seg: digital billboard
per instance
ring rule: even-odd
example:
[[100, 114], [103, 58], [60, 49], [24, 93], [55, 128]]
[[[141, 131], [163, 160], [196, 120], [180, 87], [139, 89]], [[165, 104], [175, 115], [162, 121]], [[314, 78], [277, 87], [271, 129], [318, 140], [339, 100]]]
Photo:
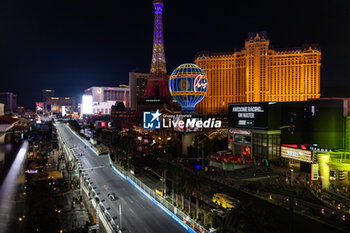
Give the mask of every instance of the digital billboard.
[[281, 157], [297, 160], [299, 161], [311, 163], [312, 161], [312, 152], [307, 150], [298, 149], [282, 146], [281, 147]]
[[268, 129], [268, 102], [262, 103], [245, 103], [229, 104], [229, 111], [228, 115], [229, 119], [229, 127], [240, 128], [247, 128]]
[[93, 110], [92, 95], [83, 95], [82, 98], [82, 114], [93, 114]]
[[42, 102], [37, 102], [36, 105], [36, 111], [37, 113], [40, 112], [42, 113], [44, 110], [44, 103]]
[[66, 114], [66, 107], [64, 106], [62, 106], [62, 116], [63, 118]]

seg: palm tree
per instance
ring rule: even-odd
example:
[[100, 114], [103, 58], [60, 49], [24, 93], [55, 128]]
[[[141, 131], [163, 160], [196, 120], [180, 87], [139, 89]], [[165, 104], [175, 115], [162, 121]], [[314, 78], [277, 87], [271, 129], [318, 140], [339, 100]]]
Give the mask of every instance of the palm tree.
[[206, 221], [208, 218], [209, 213], [213, 213], [211, 211], [211, 207], [208, 205], [203, 205], [200, 207], [204, 217], [203, 222], [204, 222], [204, 226], [206, 225]]
[[179, 205], [179, 195], [181, 194], [182, 190], [182, 186], [181, 182], [180, 175], [181, 170], [177, 168], [179, 167], [177, 166], [173, 166], [171, 169], [171, 173], [173, 177], [173, 186], [175, 194], [175, 199], [176, 207], [180, 206]]
[[243, 203], [237, 203], [235, 208], [229, 211], [226, 215], [224, 219], [226, 223], [232, 226], [238, 230], [238, 232], [251, 233], [274, 233], [278, 232], [274, 226], [273, 219], [269, 216], [267, 214], [265, 210], [259, 209], [255, 207], [250, 203], [241, 204]]
[[187, 190], [185, 189], [185, 185], [187, 177], [183, 166], [179, 166], [179, 165], [174, 169], [176, 169], [175, 174], [175, 183], [176, 201], [176, 205], [179, 206], [179, 200], [178, 196], [181, 195], [181, 209], [184, 210], [184, 195], [188, 194], [187, 193]]
[[133, 154], [136, 150], [137, 142], [137, 134], [131, 127], [127, 133], [121, 136], [120, 141], [120, 146], [123, 153], [127, 155], [128, 167], [129, 170], [129, 156]]
[[158, 170], [158, 173], [161, 174], [162, 178], [162, 190], [163, 196], [165, 199], [164, 193], [167, 193], [163, 191], [166, 190], [166, 182], [165, 178], [168, 167], [168, 165], [165, 161], [161, 160], [157, 170]]
[[201, 172], [195, 172], [197, 173], [193, 173], [192, 177], [193, 177], [192, 191], [195, 193], [196, 201], [196, 218], [199, 219], [200, 208], [199, 203], [199, 195], [209, 191], [210, 186], [205, 185], [205, 175]]
[[173, 137], [169, 142], [168, 147], [169, 145], [168, 150], [172, 154], [172, 158], [178, 158], [181, 154], [181, 146], [178, 145], [181, 145], [181, 141], [176, 137]]
[[192, 175], [189, 175], [185, 174], [184, 179], [183, 187], [184, 189], [184, 193], [188, 195], [189, 197], [188, 206], [189, 214], [191, 214], [191, 200], [193, 189], [193, 188], [195, 181]]
[[217, 216], [217, 214], [213, 212], [209, 212], [207, 215], [207, 217], [211, 227], [213, 227], [213, 222], [214, 220]]
[[243, 220], [247, 218], [246, 214], [246, 210], [241, 204], [237, 204], [234, 209], [232, 209], [226, 213], [225, 217], [224, 218], [225, 223], [237, 229], [239, 228]]

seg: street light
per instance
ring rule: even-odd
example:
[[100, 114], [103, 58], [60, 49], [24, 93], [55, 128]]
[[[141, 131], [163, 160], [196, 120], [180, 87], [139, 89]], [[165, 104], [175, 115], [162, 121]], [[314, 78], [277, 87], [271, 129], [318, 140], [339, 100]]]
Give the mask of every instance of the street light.
[[292, 169], [290, 170], [291, 174], [291, 179], [290, 183], [292, 186], [293, 176], [293, 171], [295, 170]]
[[120, 228], [122, 228], [122, 217], [121, 210], [121, 206], [119, 203], [119, 209], [120, 223]]

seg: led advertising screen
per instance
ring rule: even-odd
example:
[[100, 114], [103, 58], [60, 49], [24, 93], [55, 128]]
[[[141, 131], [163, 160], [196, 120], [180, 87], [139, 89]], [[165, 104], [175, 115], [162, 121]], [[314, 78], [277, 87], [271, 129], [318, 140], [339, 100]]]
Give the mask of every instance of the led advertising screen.
[[44, 110], [44, 103], [42, 102], [37, 102], [36, 105], [36, 112], [43, 112]]
[[93, 110], [92, 95], [83, 95], [82, 98], [82, 114], [93, 114]]
[[62, 106], [62, 116], [63, 118], [66, 114], [66, 107], [64, 106]]
[[281, 147], [281, 157], [287, 158], [310, 163], [312, 162], [312, 152], [307, 150], [298, 149], [282, 146]]
[[228, 118], [229, 116], [229, 127], [240, 128], [247, 128], [268, 129], [268, 103], [246, 103], [242, 104], [238, 103], [236, 104], [230, 104], [229, 107]]

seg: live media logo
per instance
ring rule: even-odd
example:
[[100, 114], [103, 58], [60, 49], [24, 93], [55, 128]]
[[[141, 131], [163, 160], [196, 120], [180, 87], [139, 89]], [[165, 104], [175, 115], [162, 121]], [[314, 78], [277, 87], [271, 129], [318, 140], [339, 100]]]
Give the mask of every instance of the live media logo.
[[146, 129], [160, 129], [161, 127], [161, 122], [160, 118], [161, 114], [158, 109], [157, 111], [149, 111], [143, 112], [143, 128]]
[[[180, 115], [174, 116], [172, 114], [170, 118], [169, 115], [163, 115], [167, 119], [163, 119], [163, 128], [167, 128], [182, 129], [186, 128], [189, 129], [200, 128], [198, 129], [207, 128], [221, 128], [222, 124], [221, 120], [217, 120], [214, 118], [209, 118], [205, 120], [201, 118], [191, 117], [184, 117]], [[161, 127], [161, 114], [158, 109], [157, 111], [149, 111], [143, 112], [143, 128], [146, 129], [160, 129]]]

